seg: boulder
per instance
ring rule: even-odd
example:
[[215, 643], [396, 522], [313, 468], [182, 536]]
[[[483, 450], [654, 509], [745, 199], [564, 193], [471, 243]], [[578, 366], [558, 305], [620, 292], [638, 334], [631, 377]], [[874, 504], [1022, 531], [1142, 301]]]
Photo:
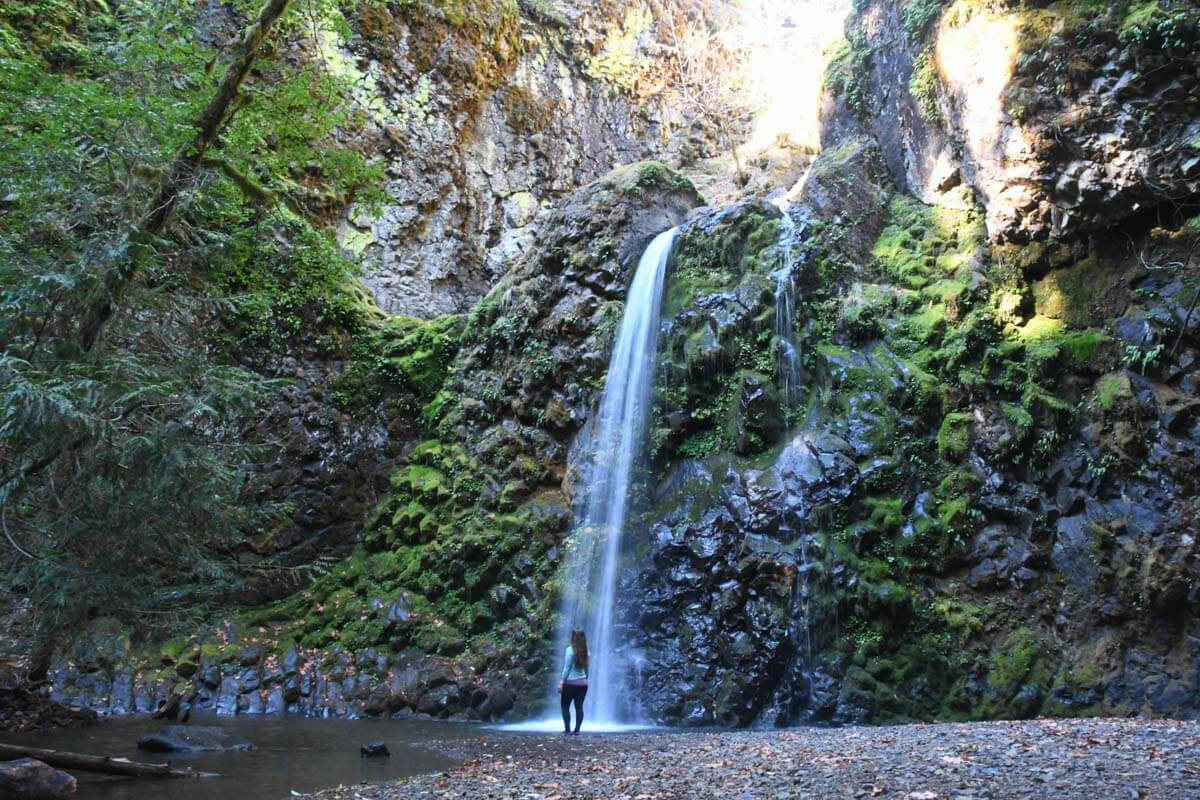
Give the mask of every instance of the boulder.
[[370, 758], [390, 757], [390, 752], [384, 741], [377, 741], [362, 745], [360, 748], [361, 757]]
[[9, 800], [56, 800], [75, 797], [76, 779], [65, 772], [55, 769], [40, 761], [28, 758], [22, 758], [17, 760], [0, 762], [0, 796]]
[[233, 736], [219, 726], [194, 726], [172, 725], [155, 734], [137, 738], [137, 745], [139, 749], [155, 752], [241, 751], [246, 751], [255, 749], [253, 744]]

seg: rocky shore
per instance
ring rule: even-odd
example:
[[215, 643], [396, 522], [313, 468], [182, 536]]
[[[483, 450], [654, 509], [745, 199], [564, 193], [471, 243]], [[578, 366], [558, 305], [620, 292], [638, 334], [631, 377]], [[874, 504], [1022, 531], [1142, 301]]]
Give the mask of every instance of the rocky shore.
[[92, 724], [98, 719], [95, 710], [68, 707], [24, 686], [16, 685], [0, 685], [0, 731], [24, 733], [61, 727], [76, 727]]
[[903, 798], [907, 800], [984, 800], [988, 798], [1132, 798], [1136, 800], [1200, 798], [1200, 722], [1094, 719], [918, 725], [890, 727], [687, 733], [661, 732], [573, 737], [493, 734], [434, 746], [465, 761], [449, 772], [422, 776], [396, 784], [335, 788], [313, 796], [319, 800], [394, 800], [400, 798], [611, 798]]

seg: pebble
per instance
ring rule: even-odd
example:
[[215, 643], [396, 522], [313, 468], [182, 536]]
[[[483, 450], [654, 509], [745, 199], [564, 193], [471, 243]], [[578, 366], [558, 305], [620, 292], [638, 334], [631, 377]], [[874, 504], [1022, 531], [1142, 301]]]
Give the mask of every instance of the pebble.
[[993, 800], [1058, 798], [1088, 800], [1123, 797], [1170, 800], [1200, 800], [1200, 722], [1127, 719], [1090, 719], [914, 725], [861, 728], [796, 728], [781, 730], [702, 732], [658, 732], [570, 737], [490, 733], [471, 739], [431, 743], [434, 748], [463, 761], [448, 772], [420, 776], [396, 783], [326, 790], [313, 796], [322, 800], [395, 800], [415, 798], [476, 798], [654, 800], [681, 798], [855, 798], [907, 800]]

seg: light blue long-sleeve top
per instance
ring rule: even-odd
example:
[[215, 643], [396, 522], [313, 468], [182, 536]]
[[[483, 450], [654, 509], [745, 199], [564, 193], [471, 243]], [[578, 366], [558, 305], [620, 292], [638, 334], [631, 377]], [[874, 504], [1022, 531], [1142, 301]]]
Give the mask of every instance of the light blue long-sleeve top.
[[565, 651], [563, 668], [561, 674], [561, 681], [568, 681], [585, 680], [587, 676], [586, 668], [578, 666], [575, 661], [575, 655], [572, 647], [568, 645]]

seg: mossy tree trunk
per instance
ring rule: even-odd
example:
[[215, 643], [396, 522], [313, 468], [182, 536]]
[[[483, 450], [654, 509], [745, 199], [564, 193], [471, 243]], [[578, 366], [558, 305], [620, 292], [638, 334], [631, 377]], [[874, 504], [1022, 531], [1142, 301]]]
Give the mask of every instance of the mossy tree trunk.
[[[271, 27], [287, 9], [292, 0], [266, 0], [253, 22], [243, 30], [236, 50], [214, 94], [194, 124], [195, 134], [178, 152], [164, 174], [142, 218], [136, 222], [131, 236], [133, 245], [121, 263], [104, 275], [99, 293], [82, 316], [76, 340], [82, 354], [92, 351], [118, 306], [125, 291], [135, 278], [153, 241], [163, 233], [180, 198], [194, 183], [208, 153], [235, 112], [239, 90], [258, 56], [259, 48]], [[38, 625], [27, 678], [35, 682], [45, 680], [54, 653], [60, 643], [56, 625], [51, 630]], [[91, 435], [64, 442], [51, 453], [0, 479], [0, 489], [19, 478], [28, 478], [89, 443]]]
[[213, 145], [228, 118], [242, 84], [257, 57], [259, 48], [270, 28], [288, 7], [290, 0], [267, 0], [254, 22], [243, 31], [239, 46], [212, 98], [195, 124], [196, 134], [179, 152], [165, 174], [153, 199], [133, 235], [135, 245], [121, 265], [105, 274], [101, 293], [85, 316], [79, 332], [79, 343], [85, 353], [92, 349], [115, 310], [126, 288], [137, 274], [146, 247], [164, 230], [180, 197], [193, 184], [208, 151]]

